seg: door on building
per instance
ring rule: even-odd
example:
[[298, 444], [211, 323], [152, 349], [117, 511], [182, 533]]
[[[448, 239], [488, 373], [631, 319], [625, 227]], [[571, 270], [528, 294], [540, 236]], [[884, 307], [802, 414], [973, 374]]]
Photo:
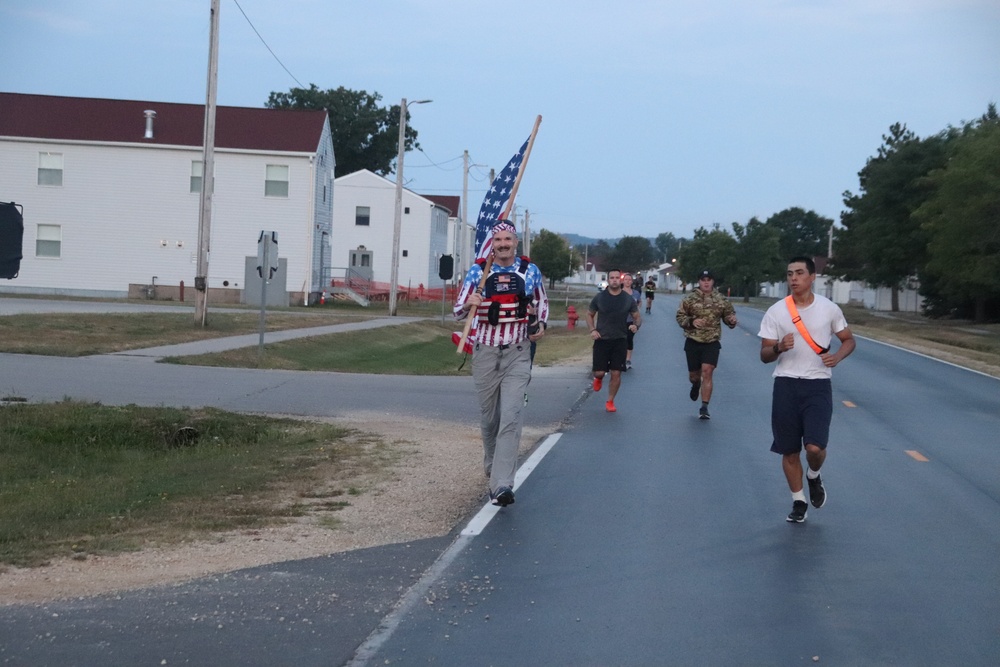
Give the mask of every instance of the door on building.
[[349, 266], [354, 274], [366, 280], [371, 281], [373, 276], [373, 251], [367, 250], [364, 246], [360, 246], [356, 249], [350, 249]]

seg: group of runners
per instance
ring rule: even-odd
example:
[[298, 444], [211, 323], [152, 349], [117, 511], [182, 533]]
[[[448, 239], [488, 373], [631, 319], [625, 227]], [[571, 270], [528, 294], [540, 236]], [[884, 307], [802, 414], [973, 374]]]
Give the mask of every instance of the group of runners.
[[[502, 221], [493, 228], [491, 255], [470, 268], [454, 306], [455, 319], [476, 318], [476, 337], [473, 350], [472, 372], [481, 408], [481, 430], [491, 503], [502, 507], [514, 503], [514, 481], [524, 413], [524, 396], [531, 374], [531, 346], [546, 334], [548, 305], [541, 271], [525, 257], [516, 257], [517, 235], [514, 226]], [[812, 290], [816, 269], [811, 257], [791, 258], [786, 272], [790, 295], [767, 309], [757, 335], [761, 339], [760, 358], [763, 363], [776, 363], [772, 399], [772, 451], [778, 452], [794, 505], [785, 520], [798, 523], [805, 521], [809, 502], [817, 509], [826, 503], [826, 492], [820, 473], [826, 454], [832, 410], [831, 369], [855, 350], [855, 342], [840, 307]], [[614, 270], [608, 272], [608, 286], [592, 298], [585, 317], [593, 344], [593, 390], [598, 393], [609, 375], [606, 412], [617, 412], [615, 401], [623, 373], [630, 369], [634, 337], [642, 325], [641, 296], [631, 275]], [[739, 324], [733, 305], [715, 289], [715, 277], [709, 268], [698, 275], [698, 287], [683, 298], [675, 316], [683, 330], [691, 401], [701, 400], [699, 419], [707, 420], [721, 345], [721, 324], [734, 328]], [[651, 313], [657, 283], [649, 279], [644, 285], [647, 315]], [[808, 503], [805, 495], [801, 454], [804, 449], [807, 466], [805, 476], [809, 491]], [[835, 354], [829, 351], [834, 336], [841, 342]]]
[[[782, 456], [782, 467], [792, 498], [792, 509], [785, 520], [801, 524], [806, 518], [809, 504], [818, 509], [826, 504], [827, 493], [820, 474], [826, 455], [832, 411], [832, 368], [854, 351], [856, 344], [839, 305], [812, 291], [816, 266], [810, 257], [795, 257], [789, 261], [786, 274], [789, 296], [771, 306], [764, 315], [757, 335], [761, 339], [760, 360], [767, 364], [776, 362], [772, 395], [772, 451]], [[710, 420], [709, 407], [720, 353], [722, 324], [732, 329], [739, 323], [732, 303], [715, 289], [715, 276], [707, 267], [698, 274], [698, 287], [682, 299], [675, 318], [685, 335], [684, 347], [690, 384], [689, 397], [694, 402], [700, 398], [699, 419]], [[614, 400], [621, 383], [621, 373], [630, 369], [631, 338], [642, 324], [637, 299], [626, 293], [619, 283], [630, 283], [628, 274], [610, 271], [607, 289], [595, 296], [588, 309], [587, 320], [593, 342], [593, 391], [601, 391], [605, 375], [610, 374], [606, 411], [617, 412]], [[806, 460], [805, 479], [809, 489], [808, 503], [804, 492], [802, 450]], [[836, 352], [829, 351], [834, 336], [841, 342]]]

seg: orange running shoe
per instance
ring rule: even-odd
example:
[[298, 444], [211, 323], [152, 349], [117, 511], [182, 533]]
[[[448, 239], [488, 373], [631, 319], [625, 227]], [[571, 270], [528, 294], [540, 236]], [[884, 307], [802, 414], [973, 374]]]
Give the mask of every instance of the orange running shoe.
[[595, 377], [593, 381], [593, 391], [598, 392], [601, 390], [603, 382], [601, 377]]
[[605, 406], [607, 411], [613, 413], [617, 411], [616, 407], [613, 401], [609, 400], [610, 401], [607, 401]]

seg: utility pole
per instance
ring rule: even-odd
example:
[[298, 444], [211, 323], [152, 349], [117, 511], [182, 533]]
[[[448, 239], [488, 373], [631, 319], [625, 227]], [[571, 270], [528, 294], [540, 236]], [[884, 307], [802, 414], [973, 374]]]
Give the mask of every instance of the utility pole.
[[218, 65], [219, 20], [220, 0], [211, 0], [209, 61], [203, 139], [203, 173], [200, 197], [200, 208], [197, 261], [197, 271], [195, 279], [195, 319], [203, 328], [207, 323], [207, 305], [209, 260], [211, 231], [212, 200], [214, 188], [214, 154]]
[[[474, 258], [473, 245], [470, 241], [470, 234], [474, 232], [478, 223], [478, 219], [470, 223], [468, 216], [468, 179], [470, 167], [486, 167], [482, 164], [470, 164], [468, 149], [463, 152], [463, 182], [462, 205], [463, 209], [462, 216], [460, 249], [456, 257], [456, 274], [459, 280], [465, 275], [472, 264]], [[492, 170], [491, 172], [491, 183], [492, 181]]]
[[[402, 98], [400, 109], [400, 119], [399, 128], [395, 204], [393, 235], [393, 252], [391, 260], [391, 269], [389, 303], [389, 316], [397, 316], [397, 299], [400, 246], [402, 203], [403, 177], [403, 168], [405, 148], [405, 137], [406, 121], [408, 113], [408, 107], [406, 98]], [[417, 104], [428, 103], [432, 100], [418, 100], [410, 104]]]
[[466, 255], [466, 249], [468, 246], [467, 238], [468, 210], [468, 193], [469, 155], [468, 150], [463, 151], [463, 184], [462, 205], [461, 226], [456, 230], [460, 249], [457, 255], [458, 261], [456, 265], [460, 270], [455, 272], [457, 276], [460, 272], [463, 277], [467, 272], [469, 267]]
[[524, 238], [523, 245], [524, 251], [524, 255], [530, 256], [531, 252], [530, 213], [526, 208], [524, 218], [523, 232]]

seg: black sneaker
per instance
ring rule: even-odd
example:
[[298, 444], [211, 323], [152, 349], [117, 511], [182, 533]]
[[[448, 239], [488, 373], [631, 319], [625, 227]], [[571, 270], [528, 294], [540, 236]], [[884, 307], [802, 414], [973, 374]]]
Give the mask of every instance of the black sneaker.
[[707, 407], [703, 405], [699, 410], [699, 419], [705, 420], [709, 420], [711, 418]]
[[804, 501], [794, 500], [792, 510], [786, 518], [786, 522], [793, 522], [800, 523], [804, 522], [807, 516], [807, 503]]
[[502, 507], [513, 504], [515, 501], [514, 493], [510, 487], [500, 487], [495, 494], [491, 494], [491, 504]]
[[814, 479], [807, 479], [809, 490], [810, 502], [814, 508], [820, 508], [824, 506], [827, 498], [827, 495], [820, 475]]
[[700, 379], [699, 381], [692, 383], [691, 389], [689, 395], [691, 401], [697, 401], [700, 393], [701, 383]]

